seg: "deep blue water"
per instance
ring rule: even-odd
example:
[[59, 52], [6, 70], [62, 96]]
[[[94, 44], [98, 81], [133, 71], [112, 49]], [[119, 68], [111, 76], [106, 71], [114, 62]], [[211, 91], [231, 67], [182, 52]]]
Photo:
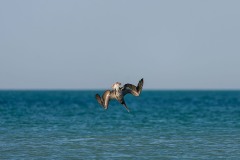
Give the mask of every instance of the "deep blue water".
[[128, 94], [125, 100], [131, 111], [129, 114], [116, 100], [111, 102], [108, 110], [104, 111], [94, 98], [96, 93], [101, 93], [104, 91], [0, 91], [0, 159], [91, 159], [111, 159], [115, 158], [124, 159], [240, 159], [240, 91], [143, 91], [140, 97], [135, 97]]

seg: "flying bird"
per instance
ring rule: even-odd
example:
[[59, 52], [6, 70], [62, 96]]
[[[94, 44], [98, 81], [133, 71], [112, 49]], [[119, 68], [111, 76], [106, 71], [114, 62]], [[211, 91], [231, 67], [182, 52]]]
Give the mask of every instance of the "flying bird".
[[124, 96], [129, 93], [135, 96], [139, 96], [142, 90], [144, 81], [143, 78], [138, 82], [138, 85], [136, 86], [132, 84], [126, 83], [122, 88], [120, 82], [117, 82], [112, 85], [112, 90], [106, 90], [103, 94], [101, 98], [99, 94], [96, 94], [96, 98], [98, 102], [105, 110], [108, 109], [109, 101], [115, 99], [125, 107], [128, 112], [130, 111], [126, 104], [124, 100]]

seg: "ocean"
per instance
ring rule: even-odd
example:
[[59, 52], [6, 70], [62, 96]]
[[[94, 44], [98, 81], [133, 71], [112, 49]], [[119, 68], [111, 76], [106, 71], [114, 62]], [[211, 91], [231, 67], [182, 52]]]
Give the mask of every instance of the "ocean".
[[0, 160], [10, 159], [23, 160], [50, 159], [102, 159], [106, 160], [117, 159], [212, 159], [240, 159], [240, 91], [157, 91], [143, 90], [142, 94], [138, 98], [128, 94], [125, 99], [130, 110], [129, 114], [124, 107], [116, 101], [111, 101], [108, 110], [104, 110], [97, 102], [95, 98], [96, 93], [102, 94], [103, 90], [75, 91], [18, 91], [10, 90], [8, 91], [0, 91]]

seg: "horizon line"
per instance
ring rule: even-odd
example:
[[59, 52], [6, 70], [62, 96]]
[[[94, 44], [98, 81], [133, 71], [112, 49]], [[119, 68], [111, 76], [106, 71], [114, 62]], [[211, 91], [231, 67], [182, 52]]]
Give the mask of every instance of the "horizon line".
[[[108, 89], [96, 88], [75, 88], [77, 89], [69, 88], [9, 88], [3, 89], [5, 88], [0, 88], [0, 91], [101, 91], [106, 90]], [[143, 90], [148, 91], [240, 91], [240, 88], [146, 88]]]

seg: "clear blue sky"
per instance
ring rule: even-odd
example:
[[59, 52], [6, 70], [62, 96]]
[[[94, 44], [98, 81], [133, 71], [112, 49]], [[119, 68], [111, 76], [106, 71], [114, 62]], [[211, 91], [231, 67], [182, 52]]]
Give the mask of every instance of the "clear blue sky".
[[0, 5], [0, 89], [102, 89], [109, 88], [115, 81], [135, 83], [141, 78], [145, 78], [145, 88], [150, 89], [240, 89], [240, 1], [236, 0], [223, 1], [219, 0], [204, 1], [154, 0], [147, 1], [135, 0], [123, 0], [119, 1], [105, 0], [80, 0], [41, 0], [37, 1], [27, 0], [1, 0]]

